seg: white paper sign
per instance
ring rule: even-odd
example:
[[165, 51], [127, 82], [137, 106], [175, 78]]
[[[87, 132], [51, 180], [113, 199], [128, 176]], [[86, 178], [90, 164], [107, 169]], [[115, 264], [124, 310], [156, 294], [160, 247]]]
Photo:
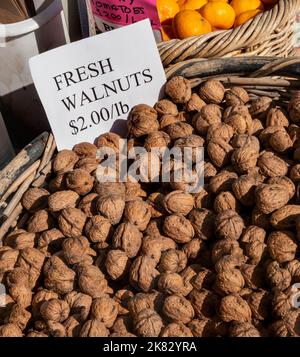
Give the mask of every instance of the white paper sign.
[[142, 103], [152, 105], [158, 100], [162, 86], [166, 83], [166, 79], [149, 20], [145, 20], [131, 25], [63, 46], [34, 57], [30, 59], [30, 68], [33, 79], [49, 120], [59, 150], [64, 149], [70, 149], [76, 144], [84, 141], [93, 142], [100, 134], [110, 131], [119, 132], [124, 126], [124, 120], [133, 106]]

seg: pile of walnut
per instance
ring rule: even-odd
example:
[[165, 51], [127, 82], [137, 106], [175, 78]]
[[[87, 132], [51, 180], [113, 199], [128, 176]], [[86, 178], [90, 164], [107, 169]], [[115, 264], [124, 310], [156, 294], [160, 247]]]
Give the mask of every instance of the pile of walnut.
[[244, 88], [234, 87], [226, 91], [221, 83], [212, 80], [204, 83], [193, 94], [189, 81], [181, 77], [175, 77], [166, 84], [167, 99], [161, 100], [152, 108], [146, 105], [139, 105], [133, 109], [128, 119], [131, 145], [143, 145], [148, 151], [153, 147], [206, 147], [205, 188], [197, 194], [185, 193], [186, 183], [172, 182], [168, 184], [146, 183], [98, 183], [95, 178], [97, 147], [108, 146], [117, 149], [119, 137], [111, 133], [102, 135], [92, 144], [84, 143], [76, 145], [72, 151], [64, 150], [57, 155], [53, 163], [53, 175], [44, 189], [32, 188], [25, 193], [21, 203], [31, 216], [25, 226], [7, 235], [0, 250], [0, 280], [7, 288], [7, 306], [0, 309], [0, 336], [22, 336], [33, 337], [56, 336], [166, 336], [300, 336], [300, 310], [291, 302], [297, 291], [292, 285], [300, 281], [299, 241], [300, 235], [300, 96], [295, 95], [285, 110], [277, 106], [270, 98], [264, 97], [251, 101]]

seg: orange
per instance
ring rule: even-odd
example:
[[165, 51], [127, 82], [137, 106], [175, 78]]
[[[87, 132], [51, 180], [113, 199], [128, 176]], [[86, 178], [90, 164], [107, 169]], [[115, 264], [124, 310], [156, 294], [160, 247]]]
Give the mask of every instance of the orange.
[[177, 0], [177, 2], [180, 8], [185, 4], [186, 0]]
[[210, 2], [216, 2], [214, 1], [224, 2], [228, 3], [230, 1], [228, 0], [207, 0]]
[[236, 14], [236, 16], [238, 16], [242, 13], [246, 12], [246, 11], [258, 9], [263, 10], [263, 4], [261, 0], [232, 0], [230, 4], [233, 8]]
[[184, 10], [188, 9], [192, 10], [196, 10], [201, 8], [209, 1], [205, 0], [187, 0], [184, 4], [181, 9]]
[[208, 21], [203, 18], [200, 13], [194, 10], [182, 10], [174, 17], [173, 22], [173, 28], [174, 34], [177, 38], [182, 39], [193, 36], [198, 36], [212, 31], [211, 26]]
[[220, 1], [214, 1], [206, 4], [200, 11], [203, 17], [214, 27], [221, 29], [229, 29], [233, 26], [235, 19], [235, 12], [233, 8], [228, 4], [224, 2]]
[[176, 0], [157, 0], [157, 8], [161, 24], [162, 23], [171, 19], [178, 13], [180, 9], [178, 4]]
[[260, 13], [262, 13], [262, 11], [258, 9], [254, 10], [250, 10], [240, 14], [236, 19], [234, 25], [234, 27], [237, 27], [245, 23], [250, 19], [254, 17]]

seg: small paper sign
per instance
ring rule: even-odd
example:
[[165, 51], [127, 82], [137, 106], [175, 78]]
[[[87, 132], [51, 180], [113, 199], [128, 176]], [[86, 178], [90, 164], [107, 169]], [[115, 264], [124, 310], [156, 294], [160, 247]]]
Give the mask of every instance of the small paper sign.
[[93, 142], [100, 134], [110, 131], [119, 132], [124, 126], [124, 120], [133, 106], [142, 103], [153, 105], [159, 98], [162, 86], [166, 83], [165, 74], [156, 45], [149, 20], [144, 20], [134, 24], [60, 47], [37, 56], [30, 59], [30, 68], [33, 79], [49, 120], [59, 150], [70, 149], [76, 144], [84, 141]]

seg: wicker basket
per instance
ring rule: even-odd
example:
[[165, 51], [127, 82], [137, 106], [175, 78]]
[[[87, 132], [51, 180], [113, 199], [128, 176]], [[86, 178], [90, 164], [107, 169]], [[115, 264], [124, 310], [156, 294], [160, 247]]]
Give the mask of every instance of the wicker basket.
[[300, 0], [280, 0], [276, 6], [268, 11], [264, 12], [240, 26], [234, 29], [214, 32], [201, 36], [188, 38], [183, 40], [176, 39], [160, 43], [158, 47], [164, 66], [194, 58], [211, 58], [241, 56], [276, 56], [287, 57], [293, 54], [293, 21], [298, 10], [300, 10]]
[[[252, 57], [250, 58], [243, 58], [200, 60], [192, 60], [170, 66], [166, 73], [168, 78], [179, 74], [191, 79], [193, 88], [209, 78], [217, 78], [227, 86], [236, 85], [241, 85], [248, 90], [251, 98], [267, 95], [285, 107], [294, 90], [300, 89], [300, 58], [280, 59], [261, 57]], [[43, 187], [52, 166], [52, 159], [56, 150], [55, 142], [52, 134], [43, 133], [19, 153], [17, 157], [4, 169], [0, 173], [0, 241], [10, 229], [23, 228], [28, 218], [28, 214], [24, 213], [20, 201], [25, 191], [30, 187]]]

